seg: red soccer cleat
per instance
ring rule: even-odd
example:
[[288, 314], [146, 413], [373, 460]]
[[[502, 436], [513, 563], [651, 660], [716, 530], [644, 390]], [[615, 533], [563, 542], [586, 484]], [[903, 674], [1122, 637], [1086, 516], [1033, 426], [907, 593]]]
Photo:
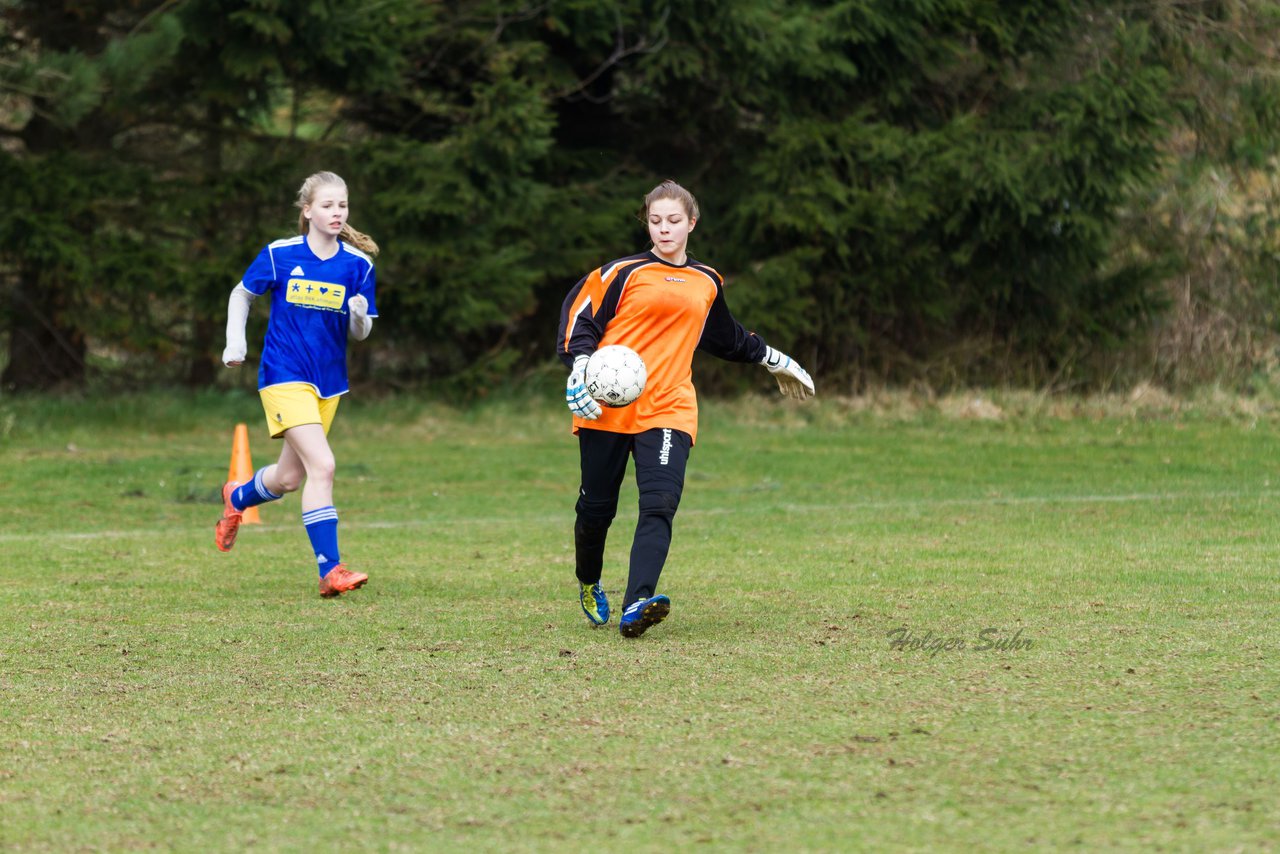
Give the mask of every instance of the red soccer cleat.
[[229, 552], [235, 543], [243, 512], [235, 509], [231, 502], [231, 494], [241, 483], [234, 481], [229, 481], [222, 487], [222, 495], [224, 502], [223, 517], [217, 521], [215, 528], [215, 544], [219, 551]]
[[366, 574], [350, 571], [345, 564], [337, 564], [327, 574], [319, 579], [319, 592], [321, 597], [331, 598], [358, 588], [364, 585], [369, 578]]

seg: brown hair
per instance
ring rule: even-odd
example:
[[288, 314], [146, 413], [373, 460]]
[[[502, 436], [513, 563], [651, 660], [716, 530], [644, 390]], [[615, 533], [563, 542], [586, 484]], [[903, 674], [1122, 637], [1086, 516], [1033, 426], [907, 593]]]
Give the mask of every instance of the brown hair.
[[684, 208], [686, 213], [690, 220], [697, 220], [699, 216], [699, 208], [696, 200], [692, 193], [673, 180], [667, 179], [652, 189], [644, 198], [644, 205], [641, 218], [647, 222], [649, 209], [654, 202], [663, 199], [672, 199], [678, 201]]
[[[310, 175], [303, 183], [298, 192], [295, 205], [301, 210], [312, 203], [319, 188], [323, 186], [334, 185], [346, 187], [345, 181], [334, 172], [322, 171]], [[376, 256], [380, 250], [377, 243], [369, 236], [353, 228], [349, 223], [345, 223], [338, 237], [356, 248], [372, 256]], [[310, 227], [304, 213], [299, 213], [299, 233], [306, 234]]]

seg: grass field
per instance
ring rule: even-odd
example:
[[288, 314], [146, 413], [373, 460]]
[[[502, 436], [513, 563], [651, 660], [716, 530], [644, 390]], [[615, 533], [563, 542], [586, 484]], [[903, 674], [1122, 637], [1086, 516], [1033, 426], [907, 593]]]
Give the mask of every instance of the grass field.
[[[635, 642], [587, 625], [576, 605], [571, 539], [577, 451], [559, 407], [523, 402], [464, 411], [409, 401], [345, 402], [334, 432], [344, 558], [372, 576], [365, 590], [321, 601], [295, 495], [266, 508], [229, 555], [210, 542], [235, 421], [249, 422], [257, 465], [271, 461], [255, 398], [234, 395], [170, 400], [156, 396], [80, 402], [0, 400], [0, 849], [417, 850], [811, 850], [1081, 848], [1258, 851], [1280, 847], [1279, 468], [1276, 413], [1224, 405], [1144, 407], [1006, 402], [1004, 418], [975, 419], [941, 405], [707, 403], [662, 588], [673, 600], [672, 618]], [[629, 483], [606, 563], [605, 588], [620, 599], [635, 504]]]

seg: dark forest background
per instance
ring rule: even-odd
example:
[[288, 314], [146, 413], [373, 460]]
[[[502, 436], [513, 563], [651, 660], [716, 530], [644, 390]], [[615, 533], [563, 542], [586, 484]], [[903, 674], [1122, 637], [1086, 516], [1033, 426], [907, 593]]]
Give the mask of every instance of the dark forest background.
[[[228, 293], [265, 242], [297, 231], [293, 195], [306, 174], [328, 168], [345, 176], [352, 194], [352, 224], [379, 240], [379, 319], [371, 341], [352, 349], [356, 378], [397, 388], [478, 389], [530, 375], [550, 365], [561, 298], [589, 268], [646, 247], [639, 200], [660, 178], [673, 177], [697, 193], [704, 214], [690, 251], [726, 274], [729, 302], [738, 318], [808, 366], [825, 393], [855, 393], [868, 386], [922, 384], [935, 389], [992, 383], [1070, 391], [1150, 381], [1175, 390], [1211, 382], [1249, 391], [1269, 382], [1275, 366], [1279, 260], [1276, 140], [1280, 138], [1280, 4], [1265, 2], [1082, 2], [1078, 0], [762, 0], [505, 2], [501, 0], [0, 0], [0, 385], [7, 392], [104, 384], [204, 386], [241, 381], [219, 367]], [[708, 363], [699, 373], [708, 389], [732, 390], [743, 372]], [[258, 305], [250, 322], [251, 358], [259, 346], [267, 312]]]

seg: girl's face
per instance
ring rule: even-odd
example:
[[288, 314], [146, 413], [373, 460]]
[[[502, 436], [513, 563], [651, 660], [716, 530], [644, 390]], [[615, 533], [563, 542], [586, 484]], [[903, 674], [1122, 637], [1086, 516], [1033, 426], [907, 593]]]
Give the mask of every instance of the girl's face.
[[312, 202], [303, 208], [303, 214], [309, 221], [309, 227], [314, 232], [334, 237], [339, 235], [348, 218], [348, 193], [345, 185], [335, 184], [327, 184], [320, 187], [316, 192]]
[[686, 249], [689, 234], [696, 225], [696, 220], [690, 219], [682, 203], [675, 199], [663, 198], [650, 203], [647, 216], [649, 233], [652, 240], [655, 254], [670, 263], [683, 264], [687, 260]]

